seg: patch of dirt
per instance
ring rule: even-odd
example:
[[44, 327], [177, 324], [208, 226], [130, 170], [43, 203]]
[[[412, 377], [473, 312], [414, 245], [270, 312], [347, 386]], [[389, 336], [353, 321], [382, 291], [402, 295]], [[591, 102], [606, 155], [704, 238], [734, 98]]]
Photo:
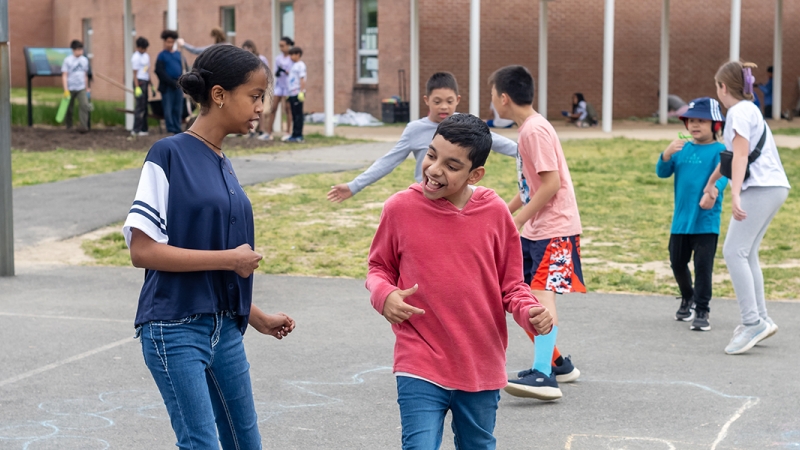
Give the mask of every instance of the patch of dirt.
[[98, 229], [86, 234], [58, 241], [45, 241], [33, 246], [29, 246], [16, 249], [14, 257], [16, 266], [27, 267], [43, 265], [49, 266], [54, 265], [90, 265], [96, 261], [85, 253], [81, 247], [84, 240], [97, 240], [114, 231], [119, 231], [120, 227], [115, 225]]
[[[157, 128], [151, 128], [149, 136], [140, 136], [134, 137], [122, 127], [94, 128], [86, 133], [79, 133], [75, 130], [67, 130], [62, 127], [51, 127], [39, 126], [29, 127], [13, 126], [11, 134], [12, 141], [11, 146], [15, 150], [34, 151], [50, 151], [58, 149], [81, 150], [96, 150], [103, 149], [126, 150], [147, 150], [157, 141], [171, 134], [166, 133], [160, 134]], [[264, 141], [243, 137], [228, 136], [223, 143], [223, 148], [262, 148], [276, 145], [275, 141]]]

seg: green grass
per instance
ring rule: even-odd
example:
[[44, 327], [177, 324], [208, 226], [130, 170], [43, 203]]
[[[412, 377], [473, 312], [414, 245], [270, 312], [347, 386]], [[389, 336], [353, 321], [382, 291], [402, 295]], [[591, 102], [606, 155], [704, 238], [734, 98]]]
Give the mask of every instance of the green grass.
[[[657, 179], [654, 170], [656, 159], [668, 142], [639, 141], [619, 138], [611, 140], [570, 140], [563, 144], [576, 190], [583, 227], [582, 252], [586, 285], [591, 291], [651, 293], [679, 295], [669, 268], [667, 247], [673, 204], [673, 179]], [[391, 174], [342, 204], [331, 204], [324, 197], [331, 185], [352, 180], [360, 171], [329, 174], [302, 175], [246, 188], [254, 208], [257, 250], [265, 256], [259, 271], [264, 273], [323, 276], [365, 277], [368, 250], [378, 222], [383, 201], [395, 192], [406, 188], [413, 180], [414, 162], [407, 161]], [[800, 213], [800, 201], [795, 188], [773, 222], [762, 244], [761, 255], [768, 298], [795, 298], [800, 289], [800, 244], [800, 230], [794, 218]], [[516, 176], [514, 160], [493, 153], [487, 164], [487, 174], [481, 184], [493, 188], [506, 200], [515, 194]], [[721, 253], [721, 246], [730, 216], [729, 200], [726, 191], [720, 240], [715, 267], [714, 296], [734, 296]], [[781, 156], [790, 180], [800, 179], [800, 150], [781, 149]], [[107, 261], [127, 259], [110, 256]]]
[[[56, 126], [60, 125], [55, 120], [58, 107], [63, 95], [63, 89], [52, 87], [41, 87], [32, 89], [33, 109], [33, 123]], [[115, 126], [123, 126], [125, 122], [125, 115], [116, 109], [124, 109], [124, 102], [120, 102], [100, 100], [92, 100], [94, 108], [90, 116], [92, 125]], [[11, 94], [12, 102], [12, 125], [27, 126], [28, 120], [27, 103], [17, 103], [28, 98], [26, 88], [13, 88]], [[78, 103], [76, 98], [73, 104], [73, 120], [77, 124], [78, 116]]]
[[773, 135], [783, 135], [796, 136], [800, 136], [800, 128], [796, 127], [792, 128], [780, 128], [772, 130]]

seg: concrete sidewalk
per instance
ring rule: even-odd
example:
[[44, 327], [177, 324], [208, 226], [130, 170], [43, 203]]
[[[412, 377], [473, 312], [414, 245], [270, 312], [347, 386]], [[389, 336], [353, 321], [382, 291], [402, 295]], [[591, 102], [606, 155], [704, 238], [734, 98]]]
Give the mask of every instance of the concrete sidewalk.
[[[735, 301], [713, 299], [710, 333], [690, 332], [687, 323], [673, 321], [676, 299], [660, 296], [592, 294], [566, 296], [558, 302], [562, 325], [558, 345], [583, 372], [577, 383], [561, 385], [565, 397], [551, 404], [502, 395], [496, 430], [499, 449], [717, 449], [800, 448], [800, 384], [795, 379], [800, 356], [800, 303], [769, 302], [770, 314], [782, 328], [776, 335], [741, 357], [722, 353], [739, 316]], [[107, 449], [173, 448], [174, 438], [161, 398], [142, 359], [140, 343], [133, 340], [133, 318], [144, 271], [130, 268], [68, 267], [49, 269], [26, 269], [13, 278], [0, 278], [0, 449]], [[393, 337], [389, 324], [372, 309], [362, 280], [256, 275], [254, 302], [265, 310], [286, 312], [298, 322], [294, 333], [281, 342], [250, 329], [245, 337], [264, 448], [299, 449], [388, 449], [401, 447], [395, 382], [391, 372]], [[523, 332], [511, 320], [507, 370], [511, 376], [531, 363], [532, 346]], [[446, 425], [443, 449], [453, 449], [452, 434]]]
[[[86, 233], [112, 223], [124, 220], [134, 197], [139, 178], [140, 168], [13, 189], [15, 247], [19, 249], [44, 242], [61, 240]], [[354, 169], [366, 166], [389, 150], [392, 144], [380, 142], [374, 143], [354, 144], [316, 149], [291, 151], [230, 159], [242, 185], [249, 185], [307, 173], [334, 172]]]

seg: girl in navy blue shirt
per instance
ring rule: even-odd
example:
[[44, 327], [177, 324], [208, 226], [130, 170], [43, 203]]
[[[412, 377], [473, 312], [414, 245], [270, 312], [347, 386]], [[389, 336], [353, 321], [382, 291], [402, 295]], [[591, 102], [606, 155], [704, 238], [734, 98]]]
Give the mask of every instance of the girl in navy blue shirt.
[[151, 149], [146, 158], [136, 196], [123, 229], [133, 265], [146, 269], [135, 322], [142, 343], [144, 358], [164, 399], [180, 448], [206, 449], [257, 449], [261, 447], [247, 359], [244, 351], [243, 334], [249, 324], [262, 333], [281, 339], [293, 330], [295, 322], [284, 313], [266, 314], [252, 303], [253, 272], [263, 257], [254, 251], [254, 231], [252, 207], [221, 147], [223, 138], [229, 134], [245, 134], [254, 129], [262, 113], [271, 77], [259, 59], [251, 53], [230, 45], [218, 45], [210, 48], [197, 58], [191, 72], [180, 77], [179, 86], [202, 107], [201, 114], [187, 132], [160, 140]]

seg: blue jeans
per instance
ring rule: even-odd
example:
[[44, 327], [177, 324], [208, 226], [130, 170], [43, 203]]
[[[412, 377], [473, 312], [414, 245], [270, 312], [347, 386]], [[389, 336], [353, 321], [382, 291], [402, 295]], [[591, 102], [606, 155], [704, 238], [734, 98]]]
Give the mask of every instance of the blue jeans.
[[223, 449], [261, 449], [261, 439], [258, 427], [247, 358], [244, 351], [243, 340], [236, 317], [225, 313], [201, 314], [178, 320], [150, 322], [142, 326], [141, 339], [145, 363], [150, 370], [166, 405], [179, 448], [197, 450], [203, 449], [218, 450], [220, 442]]
[[161, 92], [162, 98], [162, 107], [167, 131], [171, 133], [181, 133], [182, 131], [181, 127], [184, 96], [181, 89], [167, 88]]
[[445, 417], [448, 410], [452, 412], [452, 425], [455, 448], [463, 450], [482, 449], [496, 449], [496, 440], [493, 435], [500, 396], [499, 390], [472, 392], [456, 390], [446, 390], [426, 381], [410, 377], [397, 376], [397, 384], [402, 430], [402, 446], [404, 450], [413, 449], [428, 450], [440, 448]]

